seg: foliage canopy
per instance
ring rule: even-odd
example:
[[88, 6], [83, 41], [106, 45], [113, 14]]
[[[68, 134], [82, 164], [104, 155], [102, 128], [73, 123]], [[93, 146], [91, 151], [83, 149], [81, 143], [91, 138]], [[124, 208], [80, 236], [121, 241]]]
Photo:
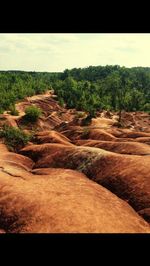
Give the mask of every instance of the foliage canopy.
[[[13, 71], [0, 71], [0, 113], [12, 107], [9, 106], [14, 106], [15, 102], [19, 101], [27, 96], [31, 96], [35, 94], [43, 93], [48, 89], [53, 88], [58, 97], [58, 100], [61, 105], [70, 108], [75, 108], [79, 111], [85, 111], [89, 113], [89, 115], [93, 117], [96, 113], [96, 111], [103, 109], [117, 111], [123, 110], [130, 111], [138, 111], [138, 110], [150, 112], [150, 68], [146, 67], [135, 67], [131, 68], [121, 67], [117, 65], [112, 66], [108, 65], [106, 66], [90, 66], [86, 68], [74, 68], [70, 70], [67, 69], [62, 73], [35, 72]], [[15, 113], [15, 109], [11, 111]]]

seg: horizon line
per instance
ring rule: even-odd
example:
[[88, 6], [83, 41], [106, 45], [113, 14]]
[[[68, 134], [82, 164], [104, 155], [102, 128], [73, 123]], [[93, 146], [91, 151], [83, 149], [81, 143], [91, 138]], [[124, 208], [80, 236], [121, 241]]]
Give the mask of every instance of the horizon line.
[[91, 65], [83, 67], [66, 68], [64, 70], [60, 71], [55, 71], [39, 70], [28, 70], [12, 69], [0, 69], [0, 72], [4, 71], [5, 72], [9, 72], [9, 71], [13, 72], [13, 71], [15, 72], [16, 71], [20, 72], [18, 71], [23, 72], [39, 72], [44, 73], [42, 72], [51, 73], [61, 73], [65, 71], [66, 70], [78, 69], [82, 69], [92, 67], [101, 67], [112, 66], [116, 66], [128, 68], [150, 68], [150, 66], [132, 66], [130, 67], [122, 65], [123, 66], [121, 66], [117, 64], [110, 65], [112, 64], [107, 64], [105, 65]]

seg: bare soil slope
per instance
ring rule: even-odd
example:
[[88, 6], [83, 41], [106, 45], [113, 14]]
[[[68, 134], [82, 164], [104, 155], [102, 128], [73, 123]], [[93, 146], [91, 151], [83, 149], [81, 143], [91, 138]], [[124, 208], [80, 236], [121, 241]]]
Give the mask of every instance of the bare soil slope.
[[[87, 114], [83, 113], [81, 117], [75, 109], [68, 109], [61, 107], [53, 96], [52, 92], [48, 91], [43, 95], [39, 95], [28, 97], [23, 101], [16, 104], [16, 108], [19, 112], [19, 116], [13, 116], [6, 112], [0, 116], [0, 128], [5, 123], [23, 128], [23, 130], [30, 132], [34, 132], [34, 137], [32, 141], [17, 154], [9, 151], [0, 139], [0, 233], [9, 232], [36, 232], [57, 232], [71, 232], [130, 233], [139, 233], [150, 232], [150, 228], [148, 223], [150, 223], [150, 115], [142, 112], [122, 113], [121, 128], [118, 119], [118, 113], [115, 113], [103, 111], [98, 113], [88, 126], [83, 126], [83, 122]], [[23, 124], [23, 117], [25, 108], [31, 105], [35, 105], [41, 108], [43, 112], [41, 118], [35, 123]]]
[[[110, 192], [106, 189], [85, 177], [84, 175], [74, 171], [59, 169], [46, 169], [49, 171], [45, 174], [39, 171], [25, 175], [25, 173], [20, 171], [20, 178], [7, 173], [0, 172], [0, 224], [1, 232], [14, 233], [65, 233], [71, 232], [75, 233], [82, 232], [91, 233], [95, 232], [102, 233], [149, 233], [150, 229], [149, 225], [126, 203]], [[23, 175], [24, 179], [21, 178]]]
[[35, 168], [56, 167], [74, 169], [78, 171], [82, 172], [88, 176], [89, 178], [106, 187], [121, 198], [129, 202], [137, 212], [150, 207], [150, 162], [150, 156], [123, 155], [106, 151], [102, 149], [93, 147], [77, 146], [72, 147], [59, 144], [43, 144], [41, 145], [31, 145], [21, 150], [21, 154], [28, 156], [35, 161], [34, 169]]

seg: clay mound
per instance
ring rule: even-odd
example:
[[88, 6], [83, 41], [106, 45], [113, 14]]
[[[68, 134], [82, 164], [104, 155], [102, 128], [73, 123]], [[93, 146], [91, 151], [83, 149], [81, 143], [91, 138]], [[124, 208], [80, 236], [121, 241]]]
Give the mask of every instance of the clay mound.
[[84, 146], [95, 147], [99, 148], [113, 152], [121, 154], [141, 155], [150, 155], [150, 147], [147, 145], [142, 143], [132, 142], [122, 142], [104, 141], [89, 140], [91, 139], [87, 140], [79, 140], [75, 141], [75, 144], [80, 146]]
[[42, 158], [47, 158], [45, 157], [52, 154], [54, 155], [55, 153], [55, 158], [57, 161], [57, 155], [61, 152], [63, 151], [67, 153], [71, 151], [75, 151], [73, 150], [77, 148], [73, 145], [67, 145], [56, 143], [44, 143], [46, 144], [36, 145], [29, 145], [24, 148], [20, 150], [20, 153], [26, 156], [27, 156], [32, 159], [36, 162]]
[[58, 169], [49, 169], [49, 175], [29, 174], [34, 177], [29, 180], [25, 180], [13, 177], [5, 173], [0, 173], [0, 224], [1, 232], [12, 233], [67, 233], [71, 232], [76, 233], [91, 233], [95, 232], [100, 233], [149, 233], [150, 229], [149, 225], [126, 203], [101, 186], [92, 181], [87, 179], [84, 175], [74, 171]]
[[34, 163], [31, 159], [22, 155], [11, 152], [9, 152], [5, 144], [0, 144], [0, 152], [1, 150], [0, 157], [0, 169], [3, 173], [7, 173], [12, 176], [19, 177], [23, 179], [24, 179], [24, 175], [27, 176], [28, 176], [27, 171], [31, 171], [32, 167], [33, 167]]
[[46, 116], [48, 116], [51, 112], [56, 111], [64, 111], [64, 108], [61, 107], [57, 102], [57, 101], [52, 98], [52, 95], [49, 91], [44, 94], [35, 95], [30, 97], [26, 97], [26, 99], [20, 103], [19, 103], [15, 105], [17, 110], [18, 110], [20, 114], [21, 112], [23, 116], [26, 108], [27, 107], [31, 105], [35, 105], [41, 108]]
[[[106, 129], [106, 133], [107, 132], [113, 135], [118, 138], [124, 138], [122, 136], [125, 134], [124, 129], [117, 128], [115, 127], [111, 127], [113, 128]], [[130, 130], [131, 134], [132, 133], [134, 132]], [[129, 133], [129, 130], [128, 131]]]
[[66, 121], [70, 122], [75, 116], [74, 112], [70, 111], [72, 110], [67, 110], [59, 105], [57, 101], [51, 96], [53, 96], [49, 91], [42, 95], [36, 95], [31, 97], [27, 97], [23, 102], [16, 104], [16, 108], [19, 112], [20, 116], [17, 120], [18, 125], [25, 125], [23, 117], [25, 113], [25, 109], [29, 106], [33, 105], [39, 107], [42, 111], [42, 117], [38, 119], [38, 120], [34, 125], [27, 123], [29, 124], [25, 126], [31, 130], [34, 126], [35, 127], [42, 131], [44, 130], [53, 129], [57, 126], [58, 126], [63, 122], [61, 121]]
[[[31, 130], [33, 126], [37, 128], [36, 129], [40, 130], [41, 131], [49, 130], [53, 128], [53, 124], [55, 124], [51, 121], [50, 123], [50, 121], [46, 121], [44, 117], [40, 118], [39, 118], [37, 122], [32, 125], [31, 123], [30, 131]], [[29, 124], [28, 127], [29, 129]]]
[[68, 126], [66, 122], [64, 125], [64, 122], [61, 126], [60, 124], [60, 128], [55, 128], [55, 130], [57, 130], [62, 134], [64, 135], [71, 140], [78, 139], [79, 139], [86, 133], [87, 133], [85, 129], [83, 127], [79, 126]]
[[150, 156], [123, 155], [110, 152], [98, 148], [79, 146], [69, 147], [64, 145], [56, 144], [46, 144], [44, 145], [35, 145], [22, 149], [23, 154], [28, 156], [34, 160], [36, 156], [36, 162], [34, 168], [58, 167], [61, 168], [74, 169], [84, 173], [91, 179], [102, 185], [124, 200], [128, 201], [131, 206], [137, 211], [150, 207]]
[[45, 118], [45, 121], [49, 123], [52, 127], [54, 127], [60, 124], [61, 124], [62, 121], [59, 117], [56, 111], [54, 112], [53, 112]]
[[0, 154], [2, 157], [2, 154], [9, 151], [7, 147], [4, 143], [0, 143]]
[[[140, 142], [147, 143], [145, 144], [150, 144], [150, 137], [144, 137], [145, 133], [149, 135], [149, 133], [138, 132], [134, 132], [130, 131], [131, 132], [125, 132], [119, 129], [110, 129], [105, 130], [97, 128], [86, 127], [76, 126], [70, 126], [66, 123], [61, 123], [63, 124], [55, 128], [55, 130], [60, 132], [68, 138], [72, 140], [72, 141], [84, 139], [90, 139], [103, 141], [107, 141], [126, 142], [130, 141], [136, 142], [134, 141]], [[138, 137], [138, 136], [142, 136], [143, 137]]]
[[40, 144], [45, 143], [60, 143], [66, 145], [73, 145], [69, 139], [60, 133], [52, 130], [50, 131], [41, 132], [43, 133], [41, 134], [40, 132], [36, 134], [35, 135], [35, 141]]
[[150, 145], [150, 137], [140, 137], [135, 139], [137, 140], [135, 141], [142, 143], [144, 143]]
[[99, 167], [99, 170], [95, 176], [94, 180], [104, 186], [124, 200], [128, 201], [131, 206], [133, 206], [136, 211], [140, 211], [150, 207], [150, 165], [150, 156], [128, 156], [118, 155], [119, 157], [108, 155], [107, 159], [103, 157], [100, 162], [101, 166], [100, 168], [98, 162], [93, 165], [93, 168]]
[[70, 139], [74, 141], [74, 140], [85, 139], [105, 140], [111, 141], [116, 139], [116, 137], [115, 137], [111, 134], [102, 129], [97, 129], [89, 127], [74, 126], [70, 126], [66, 124], [64, 126], [63, 124], [59, 130], [59, 128], [55, 128], [55, 130], [57, 130], [63, 134]]
[[17, 121], [18, 125], [20, 126], [24, 126], [24, 128], [26, 128], [30, 130], [32, 130], [34, 128], [39, 129], [37, 130], [43, 131], [47, 130], [52, 129], [56, 126], [57, 126], [62, 123], [62, 120], [61, 120], [56, 112], [52, 112], [52, 113], [47, 116], [47, 118], [43, 113], [42, 115], [38, 120], [37, 122], [33, 123], [26, 123], [26, 121], [24, 121], [24, 117], [22, 116], [19, 117]]
[[18, 116], [13, 116], [9, 114], [5, 113], [6, 114], [1, 114], [0, 117], [0, 126], [1, 128], [4, 124], [14, 127], [18, 127], [17, 122], [17, 120]]
[[135, 112], [128, 113], [124, 112], [122, 114], [122, 122], [125, 128], [126, 127], [131, 127], [135, 129], [137, 131], [144, 131], [150, 133], [150, 116], [146, 113], [139, 111]]
[[[128, 112], [122, 111], [121, 118], [121, 123], [122, 123], [124, 127], [129, 128], [133, 126], [134, 127], [136, 126], [136, 122], [135, 117], [133, 112]], [[119, 112], [117, 114], [119, 119]]]
[[13, 152], [6, 151], [2, 150], [4, 151], [0, 153], [0, 167], [4, 166], [5, 165], [15, 165], [19, 167], [20, 168], [26, 169], [28, 170], [32, 169], [32, 168], [34, 164], [34, 162], [29, 158], [20, 154], [13, 153]]
[[150, 133], [142, 132], [133, 131], [125, 129], [123, 130], [124, 129], [120, 130], [122, 129], [114, 129], [112, 128], [106, 131], [109, 132], [109, 133], [114, 135], [115, 137], [124, 138], [133, 138], [146, 137], [150, 137]]
[[49, 97], [45, 98], [44, 96], [42, 100], [41, 96], [39, 99], [36, 99], [30, 100], [31, 105], [32, 104], [34, 104], [43, 110], [43, 112], [45, 115], [46, 116], [50, 115], [51, 112], [58, 111], [64, 111], [65, 109], [59, 105], [56, 101], [57, 100], [52, 99], [50, 95]]
[[60, 132], [64, 131], [68, 129], [69, 123], [65, 121], [62, 122], [62, 123], [54, 128], [56, 131]]
[[[146, 218], [147, 216], [147, 221], [150, 222], [150, 216], [145, 214], [147, 209], [150, 208], [150, 156], [132, 156], [118, 155], [118, 158], [114, 156], [110, 155], [109, 156], [101, 158], [100, 162], [96, 161], [93, 165], [93, 169], [98, 169], [94, 171], [95, 177], [92, 179], [105, 187], [121, 198], [126, 201], [138, 212], [142, 215], [142, 210], [145, 210], [143, 217]], [[93, 172], [92, 174], [92, 168], [88, 172], [88, 176], [92, 178]]]
[[35, 125], [36, 125], [36, 128], [41, 131], [49, 130], [54, 128], [55, 126], [60, 124], [61, 122], [61, 121], [57, 116], [56, 114], [56, 116], [52, 115], [47, 116], [49, 117], [44, 117], [44, 116], [41, 118], [39, 118]]
[[90, 128], [89, 133], [87, 136], [89, 139], [98, 140], [110, 141], [114, 141], [116, 139], [115, 136], [111, 135], [113, 134], [108, 133], [104, 130], [100, 129], [91, 129]]

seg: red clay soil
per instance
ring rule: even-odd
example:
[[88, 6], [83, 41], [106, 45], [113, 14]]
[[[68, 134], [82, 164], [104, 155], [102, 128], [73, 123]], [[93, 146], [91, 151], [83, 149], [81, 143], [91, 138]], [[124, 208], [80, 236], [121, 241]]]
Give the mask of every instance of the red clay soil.
[[0, 127], [1, 127], [5, 124], [6, 124], [13, 127], [18, 127], [17, 122], [18, 117], [17, 116], [13, 116], [8, 114], [1, 114], [0, 117]]
[[133, 131], [127, 129], [123, 129], [111, 128], [112, 129], [107, 129], [107, 132], [115, 136], [115, 137], [122, 138], [133, 138], [146, 137], [150, 137], [150, 133], [145, 132], [141, 132]]
[[[30, 178], [20, 171], [20, 178], [16, 177], [4, 172], [0, 172], [0, 223], [1, 233], [67, 233], [71, 232], [76, 233], [95, 233], [150, 233], [150, 227], [127, 203], [123, 201], [106, 189], [85, 177], [83, 174], [75, 171], [60, 169], [47, 169], [48, 171], [45, 175], [40, 173], [40, 169], [30, 174]], [[21, 178], [23, 175], [24, 179]]]
[[35, 142], [40, 144], [45, 143], [58, 143], [66, 145], [74, 145], [72, 144], [71, 144], [71, 140], [70, 140], [62, 134], [53, 130], [49, 131], [45, 131], [36, 133], [34, 137], [35, 138]]
[[36, 97], [30, 97], [30, 100], [28, 97], [28, 101], [31, 103], [29, 104], [33, 104], [42, 109], [44, 116], [47, 119], [52, 119], [50, 118], [56, 119], [57, 123], [56, 125], [62, 122], [63, 121], [70, 121], [73, 119], [74, 115], [73, 113], [68, 110], [67, 110], [59, 105], [57, 101], [50, 96], [46, 95], [43, 95], [36, 99]]
[[[36, 131], [33, 142], [40, 144], [38, 145], [30, 143], [20, 151], [21, 154], [10, 153], [4, 144], [0, 144], [0, 233], [11, 232], [50, 233], [53, 232], [76, 232], [125, 233], [129, 232], [133, 233], [150, 232], [150, 228], [143, 218], [150, 223], [150, 117], [148, 114], [141, 112], [122, 113], [121, 128], [117, 128], [118, 124], [118, 114], [104, 111], [99, 113], [97, 118], [93, 119], [90, 125], [86, 127], [82, 125], [82, 118], [75, 109], [69, 110], [61, 107], [50, 92], [47, 92], [43, 95], [39, 95], [28, 97], [21, 103], [16, 104], [16, 108], [19, 112], [19, 116], [12, 116], [6, 113], [0, 116], [0, 127], [5, 123], [14, 126], [23, 126], [28, 133], [32, 130]], [[26, 106], [36, 105], [41, 108], [43, 112], [41, 118], [34, 124], [30, 123], [27, 125], [23, 124], [23, 117]]]
[[56, 167], [74, 169], [81, 172], [85, 174], [91, 179], [104, 186], [124, 200], [128, 201], [131, 206], [137, 211], [150, 207], [150, 156], [123, 155], [110, 152], [98, 148], [78, 146], [71, 147], [59, 144], [44, 144], [40, 145], [32, 145], [23, 149], [22, 149], [21, 153], [32, 158], [35, 162], [34, 168]]
[[129, 131], [128, 132], [124, 132], [122, 129], [121, 131], [118, 129], [113, 129], [113, 128], [109, 130], [99, 129], [88, 127], [74, 126], [70, 126], [66, 124], [61, 126], [63, 127], [62, 128], [58, 126], [58, 128], [56, 127], [55, 129], [57, 130], [73, 141], [85, 139], [105, 141], [124, 142], [139, 142], [147, 144], [150, 144], [150, 140], [149, 133]]
[[73, 126], [67, 125], [66, 123], [55, 128], [55, 130], [56, 130], [60, 132], [70, 139], [72, 140], [87, 139], [105, 140], [107, 140], [109, 141], [117, 139], [116, 137], [102, 129], [97, 129], [89, 127]]
[[148, 113], [140, 112], [134, 112], [126, 113], [128, 112], [123, 112], [122, 115], [122, 123], [124, 126], [124, 128], [130, 127], [131, 126], [136, 131], [141, 131], [145, 130], [143, 131], [148, 132], [150, 133], [150, 115]]
[[34, 162], [29, 158], [20, 154], [12, 153], [14, 152], [9, 152], [6, 146], [4, 145], [6, 144], [0, 144], [0, 167], [2, 167], [6, 165], [8, 165], [18, 167], [22, 169], [31, 170], [33, 168]]
[[109, 133], [108, 134], [105, 130], [97, 129], [90, 129], [88, 137], [90, 139], [99, 140], [114, 141], [115, 141], [116, 137]]
[[135, 139], [137, 140], [135, 141], [142, 143], [144, 143], [150, 145], [150, 137], [140, 137]]
[[82, 128], [84, 127], [78, 126], [67, 126], [67, 124], [64, 124], [60, 125], [60, 127], [56, 127], [55, 130], [59, 130], [57, 131], [64, 135], [71, 140], [78, 139], [79, 139], [85, 134], [87, 134], [86, 129]]
[[146, 144], [134, 142], [121, 142], [105, 141], [101, 141], [93, 140], [87, 139], [89, 140], [78, 140], [74, 141], [74, 144], [81, 146], [86, 146], [99, 148], [113, 152], [121, 154], [141, 155], [150, 155], [150, 146]]
[[[25, 98], [27, 99], [22, 102], [17, 104], [16, 103], [16, 108], [19, 112], [20, 117], [17, 120], [18, 125], [20, 126], [22, 125], [27, 128], [31, 130], [33, 127], [41, 131], [45, 130], [52, 129], [57, 126], [59, 126], [62, 122], [63, 121], [71, 122], [75, 116], [74, 112], [70, 110], [66, 110], [66, 109], [60, 106], [56, 100], [52, 98], [52, 95], [48, 93], [45, 94]], [[25, 125], [24, 123], [23, 116], [25, 114], [25, 110], [28, 106], [32, 105], [36, 106], [42, 109], [42, 115], [40, 119], [33, 125], [30, 123]]]

